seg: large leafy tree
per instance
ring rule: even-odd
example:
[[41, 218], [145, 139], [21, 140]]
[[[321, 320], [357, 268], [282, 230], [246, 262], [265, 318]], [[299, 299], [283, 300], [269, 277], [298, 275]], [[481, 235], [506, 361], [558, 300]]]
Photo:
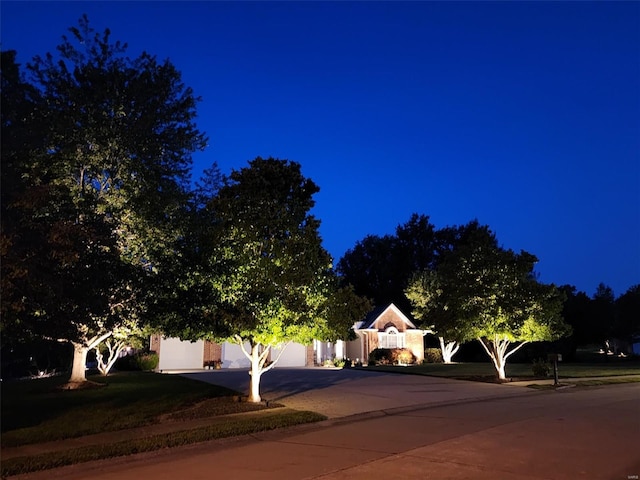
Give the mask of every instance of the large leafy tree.
[[488, 228], [472, 222], [460, 230], [455, 246], [442, 255], [435, 270], [416, 276], [408, 291], [414, 300], [419, 314], [428, 314], [437, 332], [446, 337], [459, 342], [477, 338], [491, 359], [500, 379], [505, 379], [505, 366], [508, 358], [528, 342], [555, 339], [568, 332], [561, 315], [563, 297], [555, 286], [542, 284], [536, 280], [533, 269], [537, 258], [524, 251], [518, 254], [500, 247], [495, 236]]
[[[8, 285], [7, 302], [3, 301], [3, 329], [70, 342], [75, 347], [71, 382], [85, 381], [84, 364], [87, 352], [109, 336], [123, 321], [142, 320], [150, 296], [148, 279], [162, 270], [181, 234], [175, 223], [182, 211], [193, 150], [203, 148], [206, 140], [194, 125], [196, 99], [170, 61], [161, 62], [145, 52], [133, 60], [125, 55], [126, 45], [110, 42], [110, 32], [95, 33], [85, 16], [57, 48], [57, 56], [36, 57], [28, 66], [29, 75], [23, 101], [32, 103], [31, 88], [37, 93], [35, 118], [19, 117], [25, 125], [23, 141], [10, 149], [11, 164], [6, 164], [3, 150], [3, 169], [23, 180], [5, 207], [11, 212], [2, 246], [10, 259], [10, 277], [17, 280]], [[3, 107], [3, 136], [16, 123], [6, 119]]]
[[370, 305], [357, 298], [349, 288], [340, 289], [332, 270], [331, 258], [324, 248], [318, 231], [320, 223], [310, 212], [314, 205], [313, 195], [320, 190], [313, 181], [303, 176], [299, 163], [270, 158], [266, 159], [258, 157], [245, 168], [231, 173], [230, 178], [213, 199], [211, 207], [219, 221], [219, 246], [216, 257], [222, 262], [222, 275], [218, 276], [220, 298], [218, 338], [235, 341], [240, 345], [251, 364], [251, 384], [249, 401], [260, 402], [259, 386], [261, 375], [277, 364], [278, 356], [267, 362], [272, 347], [283, 347], [291, 341], [308, 344], [314, 339], [332, 340], [344, 336], [353, 323], [365, 314]]
[[251, 363], [249, 402], [260, 402], [260, 376], [276, 365], [279, 356], [269, 356], [275, 346], [281, 348], [280, 355], [289, 342], [308, 344], [314, 339], [335, 339], [345, 336], [349, 327], [369, 310], [369, 304], [356, 296], [350, 288], [340, 288], [332, 269], [330, 256], [322, 246], [318, 221], [310, 212], [314, 204], [313, 196], [319, 189], [313, 181], [303, 176], [299, 163], [270, 158], [266, 159], [258, 157], [246, 167], [233, 172], [216, 194], [207, 202], [203, 214], [208, 220], [212, 234], [201, 236], [212, 244], [205, 247], [206, 254], [200, 265], [207, 265], [188, 281], [190, 291], [207, 288], [213, 293], [209, 297], [210, 304], [204, 304], [188, 323], [177, 316], [163, 326], [164, 332], [186, 338], [204, 338], [238, 343]]

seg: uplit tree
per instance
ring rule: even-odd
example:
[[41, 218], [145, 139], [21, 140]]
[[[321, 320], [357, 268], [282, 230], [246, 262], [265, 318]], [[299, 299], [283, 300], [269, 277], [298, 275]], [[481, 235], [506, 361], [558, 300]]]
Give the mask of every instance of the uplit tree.
[[[175, 226], [185, 199], [192, 152], [205, 146], [205, 138], [194, 125], [196, 99], [191, 90], [182, 84], [179, 73], [169, 61], [160, 62], [146, 52], [134, 59], [124, 56], [126, 45], [110, 42], [110, 33], [96, 34], [83, 16], [77, 28], [71, 28], [71, 39], [64, 37], [56, 56], [35, 57], [29, 66], [29, 84], [38, 93], [36, 114], [19, 119], [28, 126], [23, 142], [15, 145], [10, 154], [11, 163], [6, 163], [3, 143], [3, 178], [7, 164], [12, 177], [19, 176], [23, 181], [12, 193], [7, 209], [13, 213], [7, 220], [7, 233], [3, 240], [3, 251], [9, 258], [11, 284], [3, 308], [3, 328], [71, 343], [75, 347], [71, 382], [84, 382], [86, 353], [108, 337], [127, 320], [140, 318], [153, 294], [149, 278], [161, 271], [181, 233]], [[14, 129], [12, 121], [6, 121], [3, 107], [3, 142], [6, 129]], [[26, 101], [33, 101], [31, 96], [23, 95]]]
[[[453, 357], [459, 349], [461, 342], [468, 340], [464, 330], [460, 329], [461, 324], [456, 322], [455, 318], [450, 316], [455, 313], [446, 304], [443, 290], [435, 270], [427, 270], [415, 274], [404, 293], [413, 306], [412, 315], [424, 325], [431, 325], [431, 328], [437, 336], [439, 341], [443, 362], [447, 364], [453, 363]], [[437, 324], [439, 329], [434, 330]]]
[[135, 320], [128, 319], [113, 329], [110, 336], [101, 343], [93, 347], [97, 363], [98, 370], [103, 376], [107, 376], [124, 350], [128, 348], [142, 348], [148, 340], [151, 331], [146, 328], [141, 328], [141, 323]]
[[418, 275], [412, 285], [418, 307], [428, 305], [426, 313], [430, 314], [429, 319], [433, 321], [435, 330], [451, 340], [459, 342], [476, 338], [491, 359], [499, 379], [506, 379], [505, 366], [509, 357], [529, 342], [556, 339], [568, 332], [568, 326], [561, 320], [562, 296], [555, 286], [541, 284], [536, 280], [533, 270], [536, 260], [534, 256], [524, 251], [518, 254], [499, 246], [495, 236], [490, 230], [474, 221], [460, 228], [453, 248], [443, 253], [434, 272]]
[[[194, 284], [199, 291], [206, 284], [215, 294], [210, 297], [212, 303], [199, 309], [200, 315], [193, 315], [193, 321], [181, 322], [178, 317], [166, 322], [163, 328], [165, 332], [185, 339], [204, 338], [237, 343], [250, 362], [250, 402], [260, 402], [260, 377], [277, 364], [279, 357], [290, 342], [309, 344], [315, 339], [329, 340], [343, 337], [354, 322], [365, 314], [369, 307], [368, 303], [360, 299], [348, 288], [340, 288], [331, 267], [331, 258], [322, 246], [318, 231], [319, 221], [309, 213], [314, 204], [313, 196], [319, 189], [311, 180], [303, 177], [299, 163], [270, 158], [264, 159], [258, 157], [246, 167], [233, 172], [206, 207], [215, 220], [209, 225], [214, 234], [210, 235], [209, 258], [201, 260], [208, 270], [200, 272]], [[280, 348], [279, 354], [272, 354], [274, 348]]]
[[[214, 198], [211, 206], [220, 222], [220, 239], [218, 257], [226, 267], [219, 286], [221, 306], [219, 311], [224, 323], [223, 338], [237, 342], [251, 363], [251, 383], [249, 401], [260, 402], [259, 384], [261, 375], [276, 365], [279, 355], [267, 363], [272, 347], [281, 347], [280, 356], [289, 342], [308, 344], [315, 339], [329, 339], [346, 333], [349, 327], [366, 313], [365, 309], [355, 312], [348, 310], [353, 299], [335, 303], [332, 296], [338, 288], [331, 267], [331, 258], [322, 245], [318, 230], [320, 222], [308, 212], [314, 207], [313, 195], [320, 190], [314, 182], [302, 176], [300, 165], [290, 161], [258, 158], [250, 162], [249, 167], [231, 173], [230, 179]], [[342, 291], [342, 297], [350, 292]]]

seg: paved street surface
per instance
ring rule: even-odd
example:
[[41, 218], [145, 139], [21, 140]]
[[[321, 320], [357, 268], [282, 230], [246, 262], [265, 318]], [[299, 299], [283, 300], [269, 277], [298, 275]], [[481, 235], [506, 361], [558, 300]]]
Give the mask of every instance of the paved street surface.
[[[36, 479], [90, 479], [99, 480], [134, 479], [200, 479], [223, 478], [232, 480], [277, 479], [385, 479], [495, 479], [499, 480], [580, 479], [633, 479], [640, 475], [640, 384], [629, 384], [603, 387], [579, 388], [523, 394], [520, 387], [501, 386], [506, 397], [413, 408], [397, 408], [390, 413], [370, 412], [358, 416], [240, 438], [209, 442], [197, 445], [124, 458], [79, 465], [21, 477]], [[364, 379], [369, 388], [373, 378], [378, 378], [378, 394], [384, 397], [391, 380], [380, 375], [336, 384], [342, 390]], [[421, 388], [456, 391], [448, 382], [440, 383], [424, 383]], [[421, 396], [420, 382], [407, 386]], [[478, 386], [482, 385], [469, 382], [454, 382]], [[340, 400], [349, 404], [349, 398], [345, 396]]]

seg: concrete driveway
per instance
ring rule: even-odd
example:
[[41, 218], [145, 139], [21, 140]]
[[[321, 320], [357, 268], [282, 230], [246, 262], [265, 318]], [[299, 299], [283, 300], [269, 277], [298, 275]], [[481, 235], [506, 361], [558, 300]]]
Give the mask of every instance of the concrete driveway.
[[[374, 372], [363, 369], [337, 369], [318, 367], [314, 368], [276, 368], [264, 374], [261, 380], [261, 395], [264, 400], [274, 401], [299, 410], [312, 410], [332, 418], [337, 418], [378, 411], [395, 411], [430, 406], [523, 395], [533, 395], [537, 393], [526, 387], [473, 382], [431, 377]], [[248, 370], [219, 370], [182, 374], [190, 378], [227, 387], [247, 394], [249, 386]]]

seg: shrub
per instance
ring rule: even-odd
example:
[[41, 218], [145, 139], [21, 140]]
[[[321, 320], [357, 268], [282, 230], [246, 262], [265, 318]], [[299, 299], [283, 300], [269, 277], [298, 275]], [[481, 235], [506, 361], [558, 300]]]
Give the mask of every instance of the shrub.
[[424, 354], [424, 363], [442, 363], [443, 361], [441, 348], [426, 348]]
[[390, 352], [391, 351], [387, 349], [377, 348], [371, 351], [369, 355], [368, 360], [369, 365], [386, 365], [391, 363]]
[[147, 371], [156, 369], [159, 363], [159, 356], [154, 352], [143, 352], [130, 355], [118, 358], [114, 366], [119, 371]]
[[548, 362], [541, 358], [533, 360], [532, 368], [532, 372], [534, 376], [539, 377], [546, 377], [550, 376], [551, 372], [551, 366]]
[[149, 352], [142, 354], [136, 355], [136, 362], [139, 370], [146, 371], [155, 370], [159, 363], [159, 356], [154, 352]]
[[334, 366], [338, 368], [344, 368], [346, 362], [345, 359], [340, 359], [336, 358], [333, 362]]
[[405, 348], [387, 349], [378, 348], [369, 353], [369, 365], [379, 365], [402, 364], [408, 364], [415, 363], [416, 358], [410, 350]]
[[323, 364], [324, 367], [333, 367], [334, 365], [334, 364], [333, 360], [329, 359], [326, 359]]
[[393, 364], [400, 364], [407, 365], [415, 363], [416, 358], [410, 350], [405, 348], [401, 348], [399, 349], [395, 349], [391, 350], [391, 358]]

